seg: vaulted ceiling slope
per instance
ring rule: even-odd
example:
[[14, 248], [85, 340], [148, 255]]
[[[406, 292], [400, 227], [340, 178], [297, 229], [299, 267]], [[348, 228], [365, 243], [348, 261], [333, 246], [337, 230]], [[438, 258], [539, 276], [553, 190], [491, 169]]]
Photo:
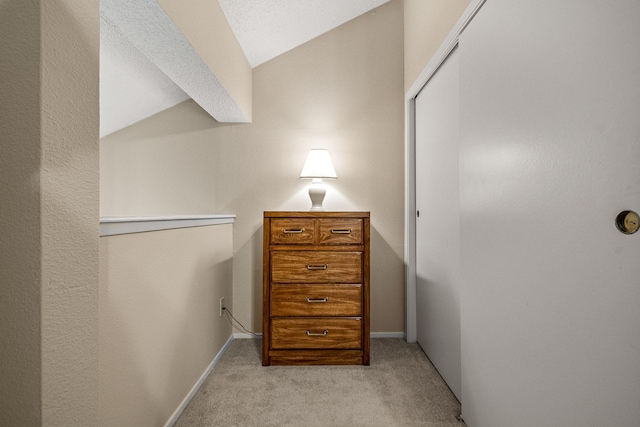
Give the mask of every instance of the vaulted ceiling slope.
[[351, 20], [389, 1], [390, 0], [253, 0], [249, 1], [231, 0], [218, 0], [251, 66], [255, 67]]
[[161, 71], [128, 40], [117, 27], [101, 17], [100, 22], [100, 138], [131, 125], [190, 98], [183, 90]]
[[[230, 93], [221, 82], [226, 77], [217, 74], [201, 56], [196, 46], [192, 44], [157, 0], [101, 0], [100, 106], [101, 110], [100, 137], [105, 136], [177, 104], [190, 97], [219, 122], [248, 122], [251, 115], [234, 94]], [[385, 0], [202, 0], [197, 3], [218, 2], [251, 69], [389, 1]], [[198, 25], [202, 25], [204, 17], [199, 17]], [[183, 9], [189, 3], [181, 3]], [[159, 0], [166, 3], [170, 0]]]

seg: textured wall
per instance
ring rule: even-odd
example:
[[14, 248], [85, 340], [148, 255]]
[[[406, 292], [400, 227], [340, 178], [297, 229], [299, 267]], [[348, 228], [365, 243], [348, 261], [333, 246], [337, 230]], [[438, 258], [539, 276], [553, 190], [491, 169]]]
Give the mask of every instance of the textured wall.
[[41, 109], [42, 139], [41, 166], [42, 282], [42, 368], [43, 424], [48, 425], [96, 425], [98, 406], [98, 268], [99, 164], [98, 160], [99, 104], [99, 16], [97, 0], [78, 2], [74, 0], [41, 2]]
[[330, 183], [324, 206], [328, 210], [370, 210], [372, 217], [372, 332], [400, 332], [404, 330], [403, 203], [403, 84], [402, 5], [400, 1], [391, 2], [254, 69], [253, 124], [229, 125], [216, 123], [192, 102], [186, 102], [101, 140], [101, 207], [103, 215], [139, 215], [213, 213], [232, 213], [237, 215], [234, 231], [234, 314], [248, 327], [261, 332], [262, 276], [262, 214], [264, 210], [309, 210], [310, 204], [307, 192], [309, 182], [298, 178], [309, 148], [326, 147], [330, 151], [339, 179]]
[[3, 0], [0, 4], [2, 45], [1, 126], [2, 153], [0, 194], [3, 201], [0, 225], [2, 234], [0, 279], [4, 288], [0, 311], [2, 342], [0, 353], [0, 425], [40, 426], [96, 425], [98, 406], [97, 380], [98, 360], [97, 332], [98, 258], [98, 1], [75, 2], [71, 1], [45, 2]]
[[181, 403], [231, 335], [231, 326], [226, 316], [219, 317], [219, 299], [224, 296], [226, 305], [232, 309], [232, 252], [233, 224], [228, 224], [104, 237], [100, 238], [100, 424], [105, 427], [117, 426], [128, 427], [164, 425]]
[[39, 47], [40, 40], [39, 11], [38, 3], [19, 0], [0, 0], [0, 100], [0, 197], [2, 204], [0, 210], [0, 283], [2, 287], [0, 302], [0, 410], [0, 425], [40, 426], [40, 386], [41, 380], [40, 357], [40, 265], [41, 259], [40, 236], [40, 170]]
[[404, 85], [405, 91], [409, 89], [440, 46], [458, 19], [469, 4], [471, 0], [404, 0], [404, 48], [405, 52], [404, 67]]

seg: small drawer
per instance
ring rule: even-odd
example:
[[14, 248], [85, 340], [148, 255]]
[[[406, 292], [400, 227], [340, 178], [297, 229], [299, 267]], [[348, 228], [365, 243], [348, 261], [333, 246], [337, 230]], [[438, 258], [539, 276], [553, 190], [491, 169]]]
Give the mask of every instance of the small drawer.
[[271, 227], [270, 240], [272, 244], [306, 244], [311, 245], [315, 243], [315, 219], [293, 218], [279, 218], [271, 220]]
[[363, 220], [358, 218], [331, 218], [329, 219], [320, 219], [319, 224], [320, 244], [333, 244], [337, 245], [354, 244], [363, 244]]
[[314, 251], [271, 251], [271, 282], [288, 283], [362, 283], [362, 252]]
[[362, 284], [328, 285], [299, 285], [273, 284], [271, 288], [270, 311], [272, 317], [282, 317], [286, 316], [293, 317], [334, 316], [362, 316]]
[[271, 349], [362, 349], [362, 323], [361, 318], [277, 318], [271, 320]]

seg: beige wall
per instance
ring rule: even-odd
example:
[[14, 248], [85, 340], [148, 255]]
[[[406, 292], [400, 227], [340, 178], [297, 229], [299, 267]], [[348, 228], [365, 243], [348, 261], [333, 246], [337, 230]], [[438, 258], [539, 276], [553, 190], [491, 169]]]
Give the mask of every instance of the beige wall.
[[470, 2], [470, 0], [404, 0], [404, 45], [405, 55], [404, 64], [405, 68], [404, 75], [404, 86], [405, 92], [409, 89], [435, 53]]
[[221, 126], [205, 112], [191, 99], [138, 123], [100, 139], [100, 216], [146, 216], [214, 213], [232, 213], [217, 210], [214, 201], [219, 186], [216, 179], [217, 162], [223, 163], [224, 159], [219, 159], [217, 144], [212, 139], [211, 130]]
[[309, 148], [328, 147], [340, 179], [330, 182], [324, 206], [328, 210], [371, 210], [372, 237], [371, 262], [372, 332], [402, 332], [404, 328], [403, 200], [403, 12], [400, 0], [393, 1], [254, 69], [253, 76], [253, 124], [218, 124], [189, 101], [101, 140], [101, 207], [103, 215], [230, 213], [237, 215], [234, 231], [234, 315], [249, 328], [261, 332], [262, 276], [262, 215], [264, 210], [309, 210], [310, 204], [307, 193], [309, 182], [298, 178]]
[[309, 181], [298, 178], [309, 148], [328, 148], [339, 178], [330, 182], [324, 205], [327, 210], [371, 210], [371, 331], [376, 332], [400, 332], [404, 331], [403, 189], [402, 4], [398, 1], [393, 1], [254, 69], [254, 125], [236, 127], [233, 143], [223, 140], [226, 154], [235, 161], [225, 164], [227, 182], [232, 183], [234, 191], [222, 192], [216, 201], [222, 210], [232, 210], [238, 214], [234, 269], [234, 301], [243, 301], [245, 305], [236, 309], [256, 329], [261, 326], [261, 227], [263, 210], [309, 210], [310, 204], [307, 192]]
[[78, 2], [73, 0], [55, 2], [41, 1], [42, 50], [41, 77], [42, 138], [41, 167], [41, 218], [43, 230], [42, 250], [42, 312], [43, 422], [47, 425], [96, 425], [98, 401], [97, 387], [98, 377], [98, 291], [99, 263], [98, 255], [99, 177], [98, 147], [99, 131], [99, 1]]
[[0, 139], [2, 143], [0, 195], [3, 201], [0, 215], [0, 281], [3, 287], [3, 296], [0, 300], [0, 329], [2, 344], [0, 352], [0, 425], [47, 426], [97, 425], [98, 415], [98, 73], [99, 30], [98, 1], [82, 1], [31, 2], [0, 0], [1, 65], [0, 94]]
[[40, 340], [41, 249], [40, 244], [40, 155], [41, 147], [39, 123], [40, 119], [39, 98], [39, 45], [40, 41], [39, 8], [31, 2], [0, 0], [0, 78], [0, 180], [0, 234], [0, 281], [2, 288], [0, 302], [0, 379], [0, 425], [40, 426], [41, 399], [40, 394], [41, 373], [40, 366], [41, 347]]
[[232, 309], [232, 250], [233, 224], [219, 225], [100, 237], [100, 425], [106, 427], [117, 426], [128, 427], [165, 425], [231, 335], [231, 326], [225, 316], [219, 317], [219, 299], [225, 296], [225, 304]]

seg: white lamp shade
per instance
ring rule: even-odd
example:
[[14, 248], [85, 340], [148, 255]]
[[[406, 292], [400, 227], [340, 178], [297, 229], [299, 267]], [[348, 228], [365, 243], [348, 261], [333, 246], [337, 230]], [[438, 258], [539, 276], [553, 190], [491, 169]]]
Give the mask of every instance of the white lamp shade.
[[337, 179], [337, 175], [327, 149], [312, 149], [309, 153], [299, 178], [314, 178]]

